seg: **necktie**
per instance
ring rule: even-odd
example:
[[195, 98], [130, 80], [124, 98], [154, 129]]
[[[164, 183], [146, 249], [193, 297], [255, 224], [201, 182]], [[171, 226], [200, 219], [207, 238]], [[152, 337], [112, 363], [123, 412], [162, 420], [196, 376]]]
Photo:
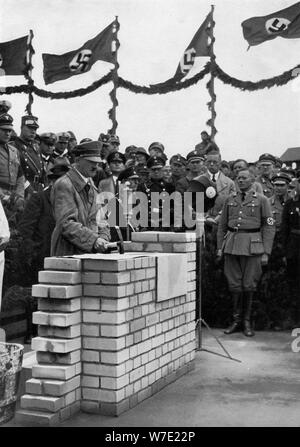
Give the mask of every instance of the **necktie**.
[[242, 203], [245, 199], [246, 193], [244, 192], [241, 193]]
[[212, 180], [215, 184], [216, 180], [215, 173], [214, 175], [213, 173]]

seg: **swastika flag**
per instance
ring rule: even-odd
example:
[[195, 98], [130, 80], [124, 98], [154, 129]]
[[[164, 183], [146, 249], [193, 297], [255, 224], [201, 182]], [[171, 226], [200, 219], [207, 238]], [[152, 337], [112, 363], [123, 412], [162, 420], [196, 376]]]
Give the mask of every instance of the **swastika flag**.
[[25, 36], [20, 38], [6, 42], [0, 43], [0, 76], [9, 75], [24, 75], [26, 68], [27, 63], [26, 58], [28, 48], [28, 44], [29, 36]]
[[99, 60], [114, 63], [114, 57], [112, 49], [113, 34], [115, 30], [116, 22], [114, 21], [95, 37], [84, 44], [78, 49], [61, 55], [48, 54], [44, 53], [42, 55], [44, 64], [44, 68], [43, 72], [45, 84], [53, 83], [57, 81], [66, 79], [72, 76], [80, 74], [89, 71], [94, 63]]
[[192, 68], [195, 61], [195, 57], [201, 57], [210, 56], [210, 48], [208, 39], [209, 35], [208, 31], [211, 23], [211, 11], [201, 25], [188, 46], [185, 51], [180, 61], [175, 74], [174, 78], [178, 81], [187, 76], [187, 75]]
[[266, 16], [252, 17], [242, 22], [243, 34], [249, 45], [250, 46], [255, 46], [265, 41], [274, 39], [279, 36], [287, 39], [300, 38], [300, 1], [292, 6]]

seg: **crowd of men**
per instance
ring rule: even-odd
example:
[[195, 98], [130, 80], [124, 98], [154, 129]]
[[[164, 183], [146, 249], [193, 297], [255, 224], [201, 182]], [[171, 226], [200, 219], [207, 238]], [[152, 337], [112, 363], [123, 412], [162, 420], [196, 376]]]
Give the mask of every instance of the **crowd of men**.
[[[147, 149], [133, 145], [127, 147], [121, 152], [119, 136], [101, 133], [97, 141], [87, 138], [78, 142], [73, 131], [38, 133], [39, 125], [38, 118], [30, 115], [22, 116], [20, 136], [13, 131], [13, 118], [8, 112], [10, 108], [8, 101], [1, 101], [0, 106], [0, 198], [11, 232], [16, 231], [33, 254], [32, 268], [37, 271], [43, 269], [43, 257], [109, 251], [112, 241], [118, 241], [122, 229], [122, 237], [129, 239], [131, 231], [185, 231], [190, 229], [183, 224], [175, 228], [174, 206], [170, 211], [172, 215], [168, 226], [163, 225], [164, 194], [169, 195], [175, 191], [183, 197], [186, 192], [202, 191], [206, 200], [205, 211], [205, 234], [210, 242], [205, 248], [214, 252], [217, 260], [224, 263], [224, 271], [233, 301], [233, 324], [224, 332], [229, 334], [238, 330], [242, 327], [246, 336], [254, 336], [251, 321], [253, 295], [257, 288], [262, 272], [262, 267], [268, 265], [271, 269], [275, 258], [280, 257], [285, 266], [291, 294], [299, 295], [300, 261], [300, 196], [299, 173], [282, 165], [281, 160], [268, 153], [261, 155], [257, 162], [251, 163], [243, 159], [228, 161], [222, 160], [221, 150], [205, 131], [201, 132], [201, 142], [186, 154], [172, 155], [168, 161], [164, 145], [160, 142], [152, 142]], [[111, 193], [119, 207], [123, 206], [121, 191], [124, 184], [129, 191], [141, 191], [147, 198], [147, 221], [143, 225], [120, 224], [118, 211], [115, 226], [108, 225], [108, 211], [98, 214], [105, 205], [98, 200], [102, 193]], [[8, 242], [7, 235], [1, 238], [2, 257]], [[161, 200], [155, 204], [151, 201], [152, 193], [160, 193]], [[300, 321], [300, 302], [299, 311], [295, 319]], [[197, 181], [201, 187], [197, 190]]]

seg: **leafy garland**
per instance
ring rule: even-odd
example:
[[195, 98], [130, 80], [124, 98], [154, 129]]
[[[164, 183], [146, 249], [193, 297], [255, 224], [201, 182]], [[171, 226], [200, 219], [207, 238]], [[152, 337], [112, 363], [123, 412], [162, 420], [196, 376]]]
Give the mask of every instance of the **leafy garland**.
[[[137, 85], [120, 77], [117, 79], [118, 86], [137, 94], [141, 93], [150, 95], [155, 94], [164, 94], [181, 90], [196, 84], [201, 80], [210, 72], [225, 84], [230, 85], [243, 91], [253, 91], [285, 85], [294, 79], [300, 72], [300, 63], [291, 69], [286, 71], [280, 75], [255, 82], [249, 81], [242, 81], [227, 74], [215, 62], [211, 71], [211, 63], [208, 61], [204, 68], [198, 73], [189, 79], [182, 82], [177, 82], [171, 79], [163, 83], [156, 84], [149, 86], [145, 86]], [[66, 99], [83, 96], [92, 92], [111, 81], [112, 81], [112, 70], [104, 76], [87, 87], [78, 89], [72, 91], [56, 92], [52, 92], [41, 89], [33, 85], [23, 85], [8, 87], [0, 87], [0, 95], [7, 95], [19, 93], [33, 93], [42, 98], [59, 99]]]

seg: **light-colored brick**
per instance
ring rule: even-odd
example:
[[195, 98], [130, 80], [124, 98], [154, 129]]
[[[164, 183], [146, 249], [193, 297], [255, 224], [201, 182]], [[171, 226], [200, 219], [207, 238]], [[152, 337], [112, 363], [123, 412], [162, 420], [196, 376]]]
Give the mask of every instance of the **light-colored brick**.
[[100, 355], [98, 351], [94, 350], [89, 350], [83, 349], [82, 352], [82, 361], [85, 362], [94, 362], [99, 363], [100, 359]]
[[175, 243], [186, 242], [192, 242], [196, 241], [196, 233], [192, 232], [179, 233], [169, 232], [161, 232], [163, 233], [159, 233], [159, 241], [162, 242], [171, 242]]
[[72, 285], [81, 283], [81, 272], [55, 271], [47, 270], [43, 270], [45, 271], [40, 271], [38, 274], [39, 283], [52, 284], [70, 284]]
[[139, 269], [142, 268], [142, 257], [139, 257], [135, 259], [134, 262], [134, 267], [135, 269]]
[[116, 352], [102, 352], [101, 355], [101, 361], [102, 363], [115, 364], [120, 364], [124, 362], [128, 359], [129, 355], [129, 350], [128, 348], [124, 349], [124, 350]]
[[158, 232], [154, 231], [148, 231], [146, 232], [136, 232], [132, 233], [131, 237], [133, 242], [157, 242], [158, 240]]
[[144, 245], [143, 243], [127, 241], [124, 241], [124, 248], [125, 252], [143, 252], [144, 250]]
[[36, 337], [32, 339], [32, 349], [36, 351], [45, 351], [59, 353], [65, 353], [69, 352], [74, 351], [81, 348], [81, 341], [80, 337], [73, 339], [60, 339], [48, 338]]
[[125, 367], [125, 363], [119, 365], [115, 365], [99, 364], [98, 367], [98, 373], [100, 376], [113, 377], [119, 377], [124, 375], [126, 371]]
[[61, 312], [74, 312], [80, 310], [81, 305], [80, 298], [69, 299], [65, 300], [61, 299], [51, 299], [39, 298], [38, 301], [38, 309], [41, 311], [52, 311]]
[[81, 259], [70, 258], [64, 257], [46, 257], [44, 260], [44, 269], [47, 270], [58, 270], [75, 271], [80, 271], [81, 269]]
[[39, 364], [41, 365], [33, 365], [32, 370], [32, 376], [35, 378], [41, 378], [61, 380], [67, 380], [75, 376], [76, 371], [75, 366], [77, 364], [64, 366], [65, 365], [45, 365]]
[[26, 395], [27, 394], [39, 395], [43, 394], [42, 381], [43, 380], [32, 378], [28, 380], [27, 380], [25, 384]]
[[130, 304], [129, 303], [129, 299], [127, 296], [126, 298], [114, 299], [115, 298], [109, 299], [103, 298], [101, 301], [101, 310], [104, 311], [120, 311], [129, 308]]
[[85, 283], [90, 284], [88, 283], [99, 284], [100, 282], [100, 273], [98, 272], [83, 272], [82, 275], [82, 283], [87, 284]]
[[99, 298], [91, 297], [83, 297], [81, 301], [82, 310], [99, 310], [100, 312], [101, 306], [101, 301]]
[[196, 243], [194, 242], [190, 242], [188, 243], [179, 243], [173, 244], [173, 250], [174, 254], [176, 252], [181, 253], [192, 252], [196, 251]]
[[100, 386], [99, 377], [93, 376], [89, 376], [85, 375], [82, 377], [81, 386], [84, 387], [95, 388], [99, 388]]
[[39, 326], [38, 331], [38, 335], [43, 337], [47, 337], [68, 338], [76, 338], [80, 336], [81, 334], [81, 326], [82, 325], [78, 324], [77, 325], [65, 327], [49, 326]]
[[59, 413], [53, 413], [42, 411], [23, 410], [21, 409], [16, 412], [15, 419], [16, 423], [19, 424], [33, 426], [39, 425], [42, 426], [56, 426], [59, 422]]
[[82, 395], [83, 399], [94, 400], [94, 401], [98, 401], [100, 400], [99, 395], [99, 389], [93, 388], [83, 387], [82, 390]]
[[160, 252], [160, 253], [164, 252], [164, 249], [163, 244], [159, 243], [146, 243], [145, 246], [145, 251], [150, 252]]
[[123, 323], [125, 324], [115, 325], [107, 325], [101, 324], [100, 326], [101, 336], [104, 337], [121, 337], [129, 333], [129, 323]]
[[47, 352], [37, 352], [36, 354], [38, 363], [63, 364], [72, 364], [80, 362], [80, 350], [75, 351], [64, 354], [62, 354]]
[[151, 314], [147, 316], [146, 317], [146, 326], [150, 326], [155, 324], [159, 322], [159, 313], [157, 312], [152, 314]]
[[33, 313], [33, 324], [52, 326], [65, 327], [74, 325], [79, 324], [81, 319], [81, 315], [80, 311], [69, 313], [56, 313], [58, 312], [53, 313], [49, 312], [38, 311]]
[[98, 337], [100, 334], [100, 329], [99, 325], [93, 324], [82, 324], [82, 334], [83, 336], [87, 336]]
[[146, 278], [146, 270], [144, 269], [139, 269], [131, 271], [131, 281], [138, 281], [142, 280]]
[[138, 293], [142, 292], [142, 286], [141, 282], [135, 282], [134, 285], [134, 293]]
[[83, 260], [84, 271], [92, 270], [93, 271], [95, 270], [99, 272], [108, 271], [114, 272], [118, 272], [126, 269], [126, 259], [112, 260], [106, 259], [108, 260], [100, 259], [102, 260], [90, 259], [87, 259]]
[[130, 282], [130, 272], [122, 272], [118, 273], [108, 272], [103, 272], [101, 276], [101, 280], [102, 284], [121, 284]]
[[[72, 285], [64, 286], [60, 285], [60, 286], [53, 285], [49, 286], [50, 299], [51, 298], [62, 298], [64, 299], [69, 298], [73, 298], [82, 296], [82, 285], [78, 284], [76, 285]], [[37, 295], [32, 295], [35, 296]]]
[[144, 329], [146, 325], [146, 321], [145, 317], [143, 317], [136, 320], [132, 320], [134, 321], [130, 322], [130, 332], [134, 332], [140, 330], [140, 329]]
[[102, 389], [100, 390], [99, 391], [99, 399], [104, 402], [119, 402], [123, 400], [125, 396], [125, 392], [124, 389], [118, 390], [106, 390]]
[[21, 397], [21, 408], [24, 409], [35, 410], [39, 410], [53, 412], [57, 412], [64, 404], [64, 399], [60, 397], [40, 396], [26, 394]]
[[127, 374], [120, 377], [114, 378], [109, 377], [105, 377], [101, 378], [101, 388], [116, 390], [123, 388], [129, 384], [129, 375]]
[[87, 349], [98, 349], [102, 351], [119, 351], [125, 348], [125, 337], [115, 338], [109, 338], [99, 337], [95, 338], [85, 337], [83, 340], [83, 347]]
[[83, 314], [83, 322], [86, 323], [110, 324], [116, 324], [116, 325], [124, 323], [126, 320], [126, 311], [112, 312], [102, 312], [84, 311]]
[[88, 296], [107, 297], [113, 297], [117, 298], [126, 296], [126, 286], [124, 285], [95, 285], [85, 284], [84, 286], [83, 284], [83, 289], [84, 295]]

